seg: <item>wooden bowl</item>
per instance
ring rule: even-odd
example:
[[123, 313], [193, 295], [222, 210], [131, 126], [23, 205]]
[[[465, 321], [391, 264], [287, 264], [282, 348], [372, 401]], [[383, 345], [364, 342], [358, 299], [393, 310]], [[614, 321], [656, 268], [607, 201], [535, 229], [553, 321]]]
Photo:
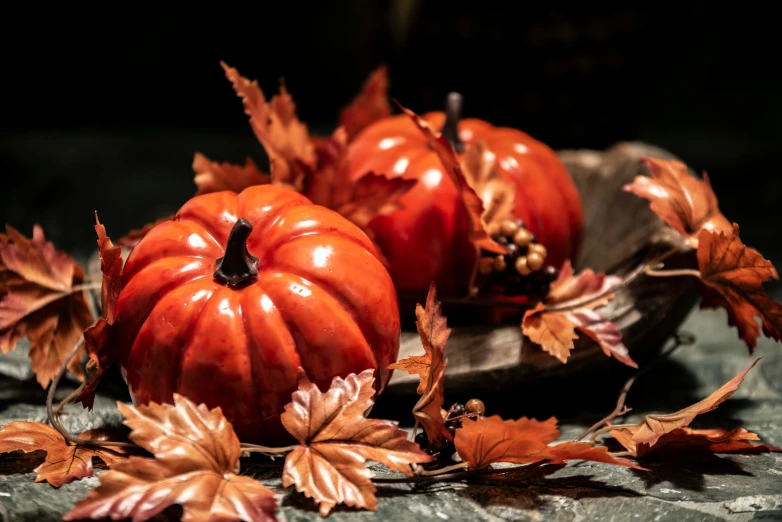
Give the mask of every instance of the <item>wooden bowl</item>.
[[[563, 150], [558, 153], [572, 175], [581, 194], [584, 208], [585, 236], [579, 257], [575, 264], [576, 271], [587, 266], [597, 271], [626, 276], [655, 254], [677, 243], [676, 235], [649, 209], [649, 201], [623, 191], [622, 187], [639, 175], [649, 175], [648, 168], [639, 162], [640, 157], [675, 158], [669, 152], [647, 144], [627, 142], [618, 144], [603, 152], [591, 150]], [[534, 386], [536, 382], [586, 373], [595, 374], [622, 366], [620, 362], [606, 356], [598, 346], [581, 336], [567, 363], [563, 364], [523, 336], [518, 322], [500, 326], [460, 326], [458, 322], [448, 321], [452, 331], [446, 349], [448, 364], [446, 373], [449, 391], [458, 390], [468, 395], [471, 390], [484, 392], [489, 388], [497, 388], [520, 382]], [[640, 364], [657, 351], [672, 336], [697, 302], [693, 283], [679, 278], [650, 278], [641, 276], [629, 286], [616, 292], [616, 298], [600, 311], [604, 316], [619, 324], [631, 356]], [[397, 370], [392, 376], [387, 393], [392, 395], [413, 393], [419, 377]], [[415, 331], [403, 331], [400, 358], [424, 353], [420, 340]], [[674, 265], [677, 260], [674, 256], [666, 262]], [[448, 317], [448, 306], [444, 303], [443, 312]]]

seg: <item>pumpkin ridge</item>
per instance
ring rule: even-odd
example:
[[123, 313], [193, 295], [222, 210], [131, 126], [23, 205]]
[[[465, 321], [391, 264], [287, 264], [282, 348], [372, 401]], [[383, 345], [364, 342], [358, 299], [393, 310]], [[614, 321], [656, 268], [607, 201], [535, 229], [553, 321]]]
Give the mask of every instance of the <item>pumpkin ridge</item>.
[[[174, 373], [174, 385], [171, 387], [176, 390], [179, 395], [188, 396], [181, 390], [182, 376], [184, 368], [181, 363], [187, 350], [193, 345], [193, 339], [197, 330], [210, 303], [217, 293], [219, 292], [220, 288], [211, 288], [209, 296], [203, 301], [203, 306], [194, 319], [188, 326], [188, 330], [185, 336], [185, 341], [181, 345], [176, 366], [179, 370]], [[163, 302], [161, 299], [158, 304]]]
[[[265, 382], [258, 383], [258, 375], [263, 376], [263, 372], [258, 372], [257, 369], [263, 365], [260, 359], [260, 351], [264, 349], [252, 333], [253, 330], [250, 324], [250, 312], [246, 302], [253, 295], [248, 292], [243, 292], [241, 296], [238, 300], [237, 312], [239, 315], [246, 338], [245, 347], [247, 353], [247, 357], [250, 362], [250, 376], [253, 387], [254, 403], [256, 407], [256, 413], [259, 420], [266, 420], [262, 408], [261, 392], [269, 393]], [[247, 422], [236, 422], [237, 426], [244, 424], [253, 424], [258, 419], [243, 419]], [[266, 292], [262, 292], [264, 296]]]

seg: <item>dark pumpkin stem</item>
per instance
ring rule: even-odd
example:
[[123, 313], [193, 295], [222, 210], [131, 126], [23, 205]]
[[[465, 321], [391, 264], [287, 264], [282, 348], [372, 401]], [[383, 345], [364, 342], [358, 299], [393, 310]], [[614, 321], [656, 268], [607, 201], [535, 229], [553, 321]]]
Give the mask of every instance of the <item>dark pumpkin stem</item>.
[[463, 103], [463, 98], [459, 93], [453, 92], [448, 94], [445, 110], [445, 121], [441, 130], [442, 135], [445, 136], [457, 153], [462, 153], [465, 147], [464, 143], [459, 139], [458, 130], [458, 125], [461, 115]]
[[253, 229], [252, 223], [241, 217], [235, 224], [229, 235], [225, 250], [225, 255], [216, 261], [216, 269], [213, 275], [218, 282], [228, 286], [238, 286], [257, 277], [259, 259], [249, 253], [246, 243], [249, 236]]

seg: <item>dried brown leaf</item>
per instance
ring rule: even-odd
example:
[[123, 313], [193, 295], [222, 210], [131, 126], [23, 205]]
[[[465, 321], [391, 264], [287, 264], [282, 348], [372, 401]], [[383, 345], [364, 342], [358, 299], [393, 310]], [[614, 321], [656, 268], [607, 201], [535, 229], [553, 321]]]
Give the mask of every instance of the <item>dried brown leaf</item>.
[[485, 142], [481, 141], [474, 144], [467, 149], [461, 161], [462, 171], [469, 185], [483, 202], [484, 211], [481, 217], [484, 224], [488, 227], [494, 224], [498, 225], [505, 220], [513, 218], [516, 186], [504, 179], [500, 173], [497, 163], [496, 156], [488, 147]]
[[698, 247], [698, 236], [702, 230], [730, 232], [731, 224], [720, 212], [717, 199], [711, 186], [708, 176], [704, 173], [703, 181], [690, 175], [685, 164], [677, 160], [668, 160], [646, 157], [640, 160], [650, 168], [651, 177], [637, 176], [632, 183], [625, 186], [624, 190], [651, 201], [651, 210], [686, 238], [694, 249]]
[[222, 191], [232, 191], [238, 193], [251, 186], [266, 184], [270, 183], [270, 176], [261, 172], [259, 168], [251, 158], [247, 156], [245, 165], [235, 165], [225, 162], [221, 163], [213, 162], [201, 153], [196, 153], [194, 158], [192, 167], [195, 173], [194, 181], [198, 188], [196, 195]]
[[384, 65], [372, 72], [364, 84], [361, 91], [351, 103], [350, 105], [342, 109], [340, 117], [341, 126], [345, 128], [348, 142], [352, 141], [361, 131], [373, 123], [390, 115], [391, 109], [388, 99], [388, 71]]
[[[31, 240], [8, 225], [5, 235], [0, 233], [0, 351], [4, 354], [15, 348], [19, 340], [27, 336], [30, 343], [30, 359], [38, 382], [44, 389], [63, 364], [65, 358], [77, 343], [84, 330], [92, 323], [93, 319], [82, 284], [84, 280], [84, 273], [71, 257], [55, 248], [51, 242], [46, 241], [42, 229], [35, 224]], [[79, 378], [83, 377], [80, 365], [80, 356], [84, 353], [82, 349], [73, 360], [69, 368]]]
[[[744, 245], [739, 238], [739, 226], [734, 224], [730, 234], [705, 230], [700, 233], [697, 257], [702, 281], [706, 286], [702, 308], [724, 308], [727, 312], [730, 325], [738, 328], [739, 336], [748, 346], [750, 353], [754, 352], [761, 330], [768, 337], [778, 341], [782, 339], [782, 304], [772, 299], [763, 289], [763, 283], [778, 279], [778, 274], [771, 262], [766, 259], [756, 250]], [[761, 325], [756, 321], [756, 317], [761, 319]]]
[[130, 439], [154, 455], [154, 459], [137, 457], [115, 465], [100, 477], [100, 485], [63, 517], [63, 520], [98, 519], [109, 517], [116, 520], [126, 518], [141, 521], [154, 517], [168, 507], [177, 504], [183, 507], [182, 521], [220, 520], [275, 521], [276, 500], [272, 491], [250, 477], [238, 475], [239, 458], [241, 451], [238, 439], [230, 423], [225, 419], [220, 408], [210, 410], [203, 404], [198, 406], [184, 397], [174, 394], [174, 405], [153, 403], [136, 407], [118, 403], [119, 409], [126, 418], [125, 422], [132, 430]]
[[645, 443], [637, 444], [633, 441], [636, 428], [614, 430], [610, 433], [616, 440], [636, 457], [641, 458], [652, 454], [656, 455], [680, 452], [689, 453], [697, 452], [718, 453], [757, 453], [782, 452], [782, 448], [753, 443], [760, 440], [759, 436], [740, 427], [731, 430], [719, 429], [695, 429], [683, 427], [662, 435], [652, 447]]
[[[46, 424], [36, 422], [16, 421], [2, 427], [0, 434], [0, 452], [6, 453], [19, 450], [27, 453], [43, 450], [46, 454], [45, 461], [34, 470], [37, 474], [35, 482], [47, 482], [56, 488], [72, 481], [93, 475], [93, 456], [100, 459], [109, 466], [127, 459], [125, 453], [120, 447], [114, 449], [76, 444], [70, 444], [57, 430]], [[80, 434], [79, 439], [96, 441], [119, 440], [118, 435], [106, 430], [90, 430]]]
[[303, 370], [299, 369], [299, 387], [281, 417], [284, 426], [301, 444], [286, 457], [283, 473], [283, 487], [293, 486], [320, 505], [320, 514], [325, 517], [337, 503], [372, 510], [377, 509], [376, 490], [371, 480], [372, 472], [364, 466], [367, 459], [381, 463], [393, 470], [412, 476], [411, 464], [429, 462], [432, 458], [406, 439], [407, 433], [399, 428], [396, 422], [365, 418], [374, 403], [374, 370], [369, 369], [357, 374], [350, 374], [345, 378], [335, 377], [328, 391], [322, 392], [306, 378]]

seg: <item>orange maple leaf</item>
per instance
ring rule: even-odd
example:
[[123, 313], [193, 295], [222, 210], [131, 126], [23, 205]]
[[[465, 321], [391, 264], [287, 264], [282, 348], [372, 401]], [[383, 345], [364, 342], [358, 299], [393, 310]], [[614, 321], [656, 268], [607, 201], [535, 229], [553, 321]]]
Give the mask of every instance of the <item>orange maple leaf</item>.
[[213, 162], [202, 154], [196, 152], [192, 167], [195, 173], [194, 181], [198, 188], [196, 195], [227, 190], [239, 193], [247, 187], [270, 183], [270, 176], [261, 172], [259, 168], [251, 158], [247, 157], [244, 166], [230, 164], [226, 162], [221, 163]]
[[[52, 243], [46, 241], [42, 229], [35, 224], [32, 239], [28, 239], [10, 226], [6, 226], [6, 234], [0, 233], [0, 351], [4, 354], [15, 349], [18, 341], [25, 337], [29, 339], [32, 368], [40, 385], [45, 388], [62, 365], [66, 357], [76, 344], [85, 328], [92, 324], [93, 319], [82, 284], [84, 280], [84, 272], [68, 255], [55, 249]], [[83, 349], [72, 359], [69, 369], [79, 378], [83, 377], [80, 365], [80, 356], [84, 353]]]
[[121, 279], [123, 264], [121, 247], [115, 247], [106, 233], [105, 227], [100, 222], [96, 211], [96, 222], [95, 229], [98, 235], [98, 243], [102, 277], [101, 306], [102, 314], [96, 323], [84, 331], [85, 346], [89, 357], [86, 367], [85, 387], [74, 402], [81, 402], [87, 409], [92, 409], [94, 401], [95, 392], [104, 372], [114, 364], [113, 352], [110, 345], [111, 341], [112, 326], [116, 320], [115, 309], [116, 304], [121, 288]]
[[263, 146], [269, 158], [271, 169], [271, 181], [276, 184], [287, 185], [300, 192], [304, 182], [305, 172], [301, 166], [314, 167], [316, 159], [314, 146], [306, 126], [296, 116], [295, 105], [285, 86], [281, 84], [279, 94], [268, 103], [257, 82], [243, 78], [237, 70], [221, 62], [227, 78], [232, 84], [237, 95], [242, 99], [245, 112], [250, 118], [250, 124], [256, 136]]
[[428, 293], [425, 307], [416, 304], [416, 325], [425, 353], [421, 356], [410, 356], [389, 366], [390, 369], [398, 369], [413, 374], [419, 375], [420, 379], [417, 391], [421, 396], [413, 409], [413, 415], [422, 426], [427, 436], [430, 447], [438, 447], [442, 441], [451, 441], [453, 437], [447, 429], [440, 411], [444, 402], [444, 379], [447, 360], [444, 356], [445, 347], [451, 331], [447, 326], [447, 320], [441, 313], [441, 304], [437, 298], [436, 285], [432, 282]]
[[[636, 426], [610, 431], [612, 435], [631, 451], [637, 451], [641, 453], [647, 453], [664, 436], [689, 425], [696, 416], [709, 412], [715, 409], [737, 391], [746, 374], [756, 365], [760, 357], [744, 370], [706, 398], [691, 406], [670, 414], [651, 414], [644, 417]], [[632, 435], [632, 439], [628, 439], [628, 435]], [[626, 445], [622, 440], [628, 441]]]
[[623, 344], [621, 332], [616, 324], [603, 318], [595, 309], [603, 306], [613, 298], [613, 293], [596, 300], [597, 296], [609, 290], [621, 282], [620, 276], [599, 274], [590, 269], [586, 269], [575, 275], [570, 262], [566, 261], [561, 269], [558, 279], [551, 285], [551, 289], [544, 303], [539, 303], [533, 308], [525, 312], [522, 322], [522, 332], [532, 341], [562, 362], [566, 363], [574, 347], [574, 341], [580, 332], [596, 342], [607, 356], [612, 356], [626, 365], [637, 368], [637, 364], [630, 358], [628, 348]]
[[373, 474], [364, 464], [368, 460], [381, 463], [393, 470], [412, 476], [411, 464], [430, 462], [432, 457], [420, 450], [416, 444], [407, 440], [407, 433], [399, 429], [397, 422], [366, 418], [365, 414], [374, 404], [374, 370], [369, 369], [357, 374], [350, 374], [345, 378], [335, 377], [328, 391], [323, 393], [309, 380], [299, 367], [299, 386], [281, 417], [282, 425], [301, 443], [286, 457], [283, 472], [283, 487], [295, 486], [296, 490], [315, 500], [319, 504], [321, 515], [325, 517], [335, 505], [340, 504], [371, 510], [377, 510], [376, 489], [370, 480]]
[[341, 126], [345, 128], [348, 142], [352, 141], [361, 131], [373, 123], [390, 115], [391, 109], [388, 99], [388, 71], [384, 65], [374, 70], [365, 82], [360, 93], [355, 98], [350, 105], [342, 109], [340, 116]]
[[703, 180], [690, 175], [685, 164], [677, 160], [668, 160], [646, 157], [639, 160], [650, 168], [651, 177], [637, 176], [632, 183], [625, 186], [624, 190], [649, 200], [651, 210], [686, 238], [694, 249], [698, 247], [698, 236], [702, 230], [730, 232], [731, 224], [720, 212], [717, 199], [709, 180], [708, 175], [704, 173]]
[[[69, 482], [93, 475], [92, 457], [100, 458], [107, 466], [127, 459], [123, 448], [109, 449], [95, 446], [69, 443], [58, 431], [46, 424], [36, 422], [16, 421], [2, 427], [0, 434], [0, 452], [10, 452], [19, 450], [27, 453], [43, 450], [46, 454], [45, 461], [34, 470], [37, 474], [35, 482], [47, 482], [56, 488]], [[118, 440], [117, 435], [109, 431], [99, 429], [86, 431], [80, 435], [78, 439], [95, 441]]]
[[560, 436], [556, 418], [552, 417], [545, 421], [540, 421], [523, 417], [517, 420], [504, 420], [498, 415], [473, 419], [464, 419], [462, 428], [457, 429], [454, 441], [455, 447], [461, 458], [473, 469], [481, 469], [495, 463], [526, 464], [549, 460], [555, 462], [574, 460], [588, 460], [642, 469], [628, 460], [614, 457], [603, 447], [596, 447], [592, 444], [567, 442], [552, 446], [548, 446]]
[[173, 405], [152, 403], [145, 406], [132, 407], [118, 401], [118, 407], [131, 431], [129, 439], [152, 454], [154, 458], [132, 457], [127, 461], [114, 464], [111, 469], [100, 476], [100, 485], [89, 492], [87, 497], [77, 502], [74, 508], [64, 516], [62, 520], [97, 519], [111, 518], [115, 520], [130, 518], [140, 521], [150, 519], [172, 505], [181, 505], [183, 509], [182, 521], [219, 520], [275, 521], [276, 500], [273, 492], [251, 477], [238, 475], [238, 467], [241, 450], [238, 438], [220, 408], [209, 410], [204, 404], [198, 405], [175, 393]]
[[777, 340], [782, 340], [782, 304], [773, 300], [763, 289], [762, 284], [778, 277], [778, 273], [771, 263], [756, 250], [745, 246], [739, 238], [739, 227], [734, 223], [731, 232], [727, 233], [704, 230], [700, 232], [697, 258], [702, 282], [707, 286], [701, 308], [723, 308], [727, 311], [730, 325], [738, 328], [740, 337], [753, 353], [762, 328], [756, 321], [756, 317], [760, 318], [763, 332], [767, 337]]
[[681, 452], [691, 453], [696, 451], [712, 453], [755, 453], [782, 452], [782, 448], [753, 443], [760, 440], [759, 436], [740, 427], [731, 430], [719, 429], [694, 429], [685, 427], [676, 429], [661, 436], [653, 446], [646, 444], [636, 444], [633, 439], [636, 429], [632, 428], [626, 428], [611, 431], [611, 435], [623, 446], [635, 456], [639, 458], [654, 454]]
[[485, 141], [480, 141], [469, 147], [466, 151], [461, 161], [462, 171], [469, 185], [481, 200], [484, 208], [481, 219], [488, 231], [493, 227], [498, 227], [503, 221], [513, 218], [516, 188], [514, 184], [507, 181], [500, 173], [497, 162], [496, 156], [488, 147]]

